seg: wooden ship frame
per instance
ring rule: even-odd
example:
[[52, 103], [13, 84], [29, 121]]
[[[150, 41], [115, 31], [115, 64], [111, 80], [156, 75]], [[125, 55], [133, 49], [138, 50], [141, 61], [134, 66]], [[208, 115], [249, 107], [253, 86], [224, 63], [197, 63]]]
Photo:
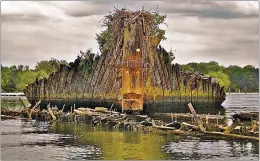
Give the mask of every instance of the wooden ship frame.
[[[209, 77], [197, 72], [182, 72], [180, 65], [171, 63], [169, 53], [159, 45], [164, 33], [160, 29], [158, 24], [163, 23], [158, 20], [158, 13], [153, 13], [143, 10], [134, 12], [123, 9], [117, 9], [114, 13], [105, 17], [104, 23], [107, 28], [107, 38], [102, 47], [102, 55], [93, 54], [90, 50], [78, 56], [76, 60], [68, 65], [60, 64], [59, 69], [48, 77], [34, 82], [28, 85], [23, 91], [31, 104], [35, 104], [36, 101], [41, 100], [41, 107], [44, 108], [50, 103], [56, 105], [60, 108], [65, 104], [68, 111], [73, 105], [75, 108], [84, 107], [101, 107], [113, 108], [123, 112], [126, 111], [141, 111], [145, 113], [156, 112], [188, 112], [187, 103], [192, 102], [197, 112], [208, 113], [212, 113], [208, 109], [212, 107], [221, 107], [221, 103], [225, 100], [225, 94], [224, 90], [214, 78]], [[220, 109], [215, 109], [216, 113]]]

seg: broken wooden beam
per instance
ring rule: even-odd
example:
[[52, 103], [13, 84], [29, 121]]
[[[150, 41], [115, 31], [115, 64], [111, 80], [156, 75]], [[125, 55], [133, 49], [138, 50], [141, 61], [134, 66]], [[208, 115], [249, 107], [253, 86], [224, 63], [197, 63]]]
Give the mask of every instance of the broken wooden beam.
[[197, 116], [196, 112], [191, 103], [189, 103], [188, 106], [191, 112], [194, 117], [195, 121], [197, 125], [200, 129], [201, 131], [205, 133], [206, 131], [204, 127], [203, 126], [201, 119]]
[[40, 100], [37, 102], [36, 103], [32, 108], [27, 110], [28, 118], [30, 121], [32, 118], [32, 112], [38, 107], [41, 102], [41, 100]]
[[53, 121], [56, 121], [56, 116], [54, 115], [52, 110], [50, 106], [50, 102], [47, 107], [47, 109]]
[[242, 139], [255, 140], [259, 141], [259, 137], [249, 136], [242, 135], [236, 134], [227, 134], [220, 132], [208, 132], [210, 131], [206, 132], [206, 134], [215, 135], [228, 137], [236, 139]]

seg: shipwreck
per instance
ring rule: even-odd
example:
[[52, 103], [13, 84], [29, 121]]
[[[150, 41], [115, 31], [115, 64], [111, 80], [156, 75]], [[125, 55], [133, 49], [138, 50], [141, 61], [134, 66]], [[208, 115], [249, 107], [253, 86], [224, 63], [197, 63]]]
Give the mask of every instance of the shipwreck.
[[[97, 39], [99, 43], [101, 54], [94, 54], [90, 50], [83, 52], [72, 62], [68, 64], [60, 64], [58, 70], [49, 75], [49, 77], [35, 81], [27, 86], [24, 90], [25, 95], [31, 104], [41, 100], [41, 107], [46, 108], [48, 104], [57, 105], [60, 109], [64, 104], [66, 109], [85, 107], [103, 107], [124, 112], [143, 112], [147, 113], [154, 112], [169, 113], [173, 111], [185, 113], [188, 112], [187, 104], [191, 102], [198, 113], [212, 113], [212, 108], [219, 108], [225, 99], [225, 94], [224, 87], [219, 85], [216, 79], [206, 76], [198, 72], [183, 72], [179, 64], [173, 64], [173, 53], [162, 48], [160, 43], [164, 36], [165, 31], [159, 28], [165, 17], [160, 15], [156, 12], [150, 12], [143, 9], [135, 12], [124, 9], [117, 9], [112, 13], [104, 17], [104, 25], [107, 29], [99, 35]], [[215, 113], [222, 109], [214, 109]]]

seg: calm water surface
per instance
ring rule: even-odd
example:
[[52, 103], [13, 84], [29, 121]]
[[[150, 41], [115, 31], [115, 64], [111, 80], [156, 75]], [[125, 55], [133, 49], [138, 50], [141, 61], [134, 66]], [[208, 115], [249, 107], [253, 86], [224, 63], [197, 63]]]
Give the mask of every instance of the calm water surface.
[[[110, 131], [98, 128], [94, 128], [87, 125], [79, 125], [71, 123], [58, 124], [56, 123], [51, 124], [43, 122], [34, 122], [36, 121], [27, 122], [20, 120], [1, 120], [1, 154], [2, 160], [79, 160], [102, 159], [160, 159], [171, 159], [175, 160], [186, 159], [218, 159], [225, 160], [229, 159], [248, 160], [259, 160], [259, 143], [245, 140], [212, 139], [193, 137], [186, 137], [169, 134], [155, 133], [132, 132], [116, 131]], [[227, 94], [227, 98], [223, 105], [226, 109], [226, 114], [229, 118], [233, 113], [245, 111], [258, 111], [258, 94]], [[8, 99], [2, 98], [2, 105], [12, 104], [17, 107], [21, 107], [12, 99]]]

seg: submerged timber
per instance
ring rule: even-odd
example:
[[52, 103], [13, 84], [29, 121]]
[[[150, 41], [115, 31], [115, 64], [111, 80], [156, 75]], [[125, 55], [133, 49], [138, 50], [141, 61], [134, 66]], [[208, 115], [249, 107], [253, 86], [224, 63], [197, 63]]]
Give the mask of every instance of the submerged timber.
[[[41, 107], [47, 107], [47, 104], [57, 105], [60, 110], [64, 104], [67, 111], [73, 106], [76, 108], [83, 107], [100, 107], [113, 108], [121, 111], [142, 111], [146, 113], [152, 112], [172, 112], [173, 109], [183, 113], [187, 112], [187, 103], [191, 101], [198, 113], [200, 108], [205, 112], [208, 107], [220, 106], [225, 99], [224, 87], [221, 87], [215, 79], [196, 72], [182, 72], [179, 64], [172, 64], [171, 54], [158, 44], [163, 39], [164, 31], [159, 29], [160, 22], [158, 13], [153, 13], [143, 10], [135, 12], [124, 10], [117, 10], [112, 14], [105, 17], [104, 24], [108, 28], [106, 32], [108, 35], [104, 43], [100, 46], [102, 54], [97, 55], [88, 51], [77, 57], [76, 60], [68, 65], [60, 64], [59, 69], [48, 77], [34, 82], [27, 86], [24, 92], [30, 103], [33, 105], [39, 100], [41, 100]], [[173, 107], [171, 108], [161, 108], [163, 107]]]

